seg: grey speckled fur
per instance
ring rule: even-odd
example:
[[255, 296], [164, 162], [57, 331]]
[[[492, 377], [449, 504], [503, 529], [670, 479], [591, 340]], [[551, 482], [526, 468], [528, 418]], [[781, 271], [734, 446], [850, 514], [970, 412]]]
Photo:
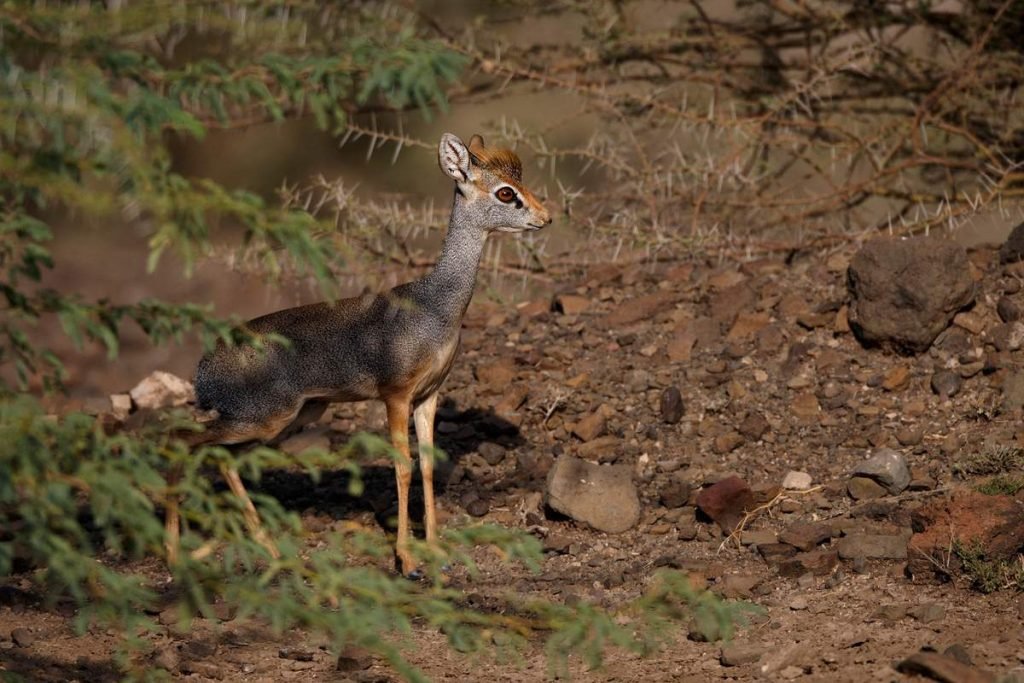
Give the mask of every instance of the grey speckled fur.
[[[510, 153], [488, 151], [477, 136], [468, 148], [453, 135], [443, 136], [438, 155], [443, 170], [457, 182], [448, 232], [436, 267], [425, 277], [383, 293], [283, 310], [251, 320], [246, 327], [258, 334], [278, 333], [291, 341], [289, 346], [271, 345], [268, 351], [220, 346], [201, 360], [194, 380], [200, 408], [215, 409], [220, 417], [207, 427], [203, 441], [226, 444], [273, 439], [299, 420], [303, 407], [322, 408], [327, 402], [385, 399], [393, 395], [408, 396], [413, 405], [435, 393], [448, 374], [457, 351], [461, 321], [472, 296], [479, 263], [487, 236], [492, 231], [515, 232], [538, 229], [551, 222], [547, 211], [506, 167]], [[508, 186], [515, 191], [515, 201], [500, 201], [495, 193]], [[496, 155], [502, 163], [488, 163]]]

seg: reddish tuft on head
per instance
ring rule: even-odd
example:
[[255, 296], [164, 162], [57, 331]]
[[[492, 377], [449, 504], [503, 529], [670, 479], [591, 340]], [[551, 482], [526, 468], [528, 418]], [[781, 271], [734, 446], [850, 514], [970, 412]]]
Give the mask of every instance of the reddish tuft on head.
[[507, 177], [518, 183], [522, 181], [522, 164], [520, 159], [514, 151], [507, 149], [489, 149], [484, 146], [483, 138], [477, 134], [471, 138], [469, 149], [473, 163], [479, 167]]

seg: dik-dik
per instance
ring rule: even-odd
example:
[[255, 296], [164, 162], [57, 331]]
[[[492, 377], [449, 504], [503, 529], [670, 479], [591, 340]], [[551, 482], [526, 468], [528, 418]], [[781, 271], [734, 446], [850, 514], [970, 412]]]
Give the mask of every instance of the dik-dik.
[[[377, 399], [385, 402], [391, 440], [398, 454], [395, 463], [398, 497], [398, 524], [396, 550], [403, 574], [413, 574], [417, 568], [409, 549], [408, 495], [412, 473], [408, 433], [409, 413], [414, 414], [424, 491], [426, 540], [433, 543], [437, 537], [433, 483], [433, 428], [439, 389], [453, 366], [459, 344], [461, 321], [470, 302], [485, 241], [491, 232], [536, 231], [551, 223], [550, 214], [522, 182], [520, 158], [511, 150], [486, 148], [480, 135], [474, 135], [468, 147], [456, 135], [444, 134], [438, 150], [440, 169], [455, 182], [453, 207], [440, 257], [430, 274], [382, 293], [287, 309], [248, 321], [246, 328], [256, 335], [279, 334], [290, 342], [259, 352], [252, 348], [220, 346], [201, 360], [194, 380], [199, 408], [216, 411], [217, 417], [191, 442], [224, 445], [272, 441], [283, 433], [318, 418], [329, 403]], [[259, 529], [259, 520], [237, 472], [226, 468], [222, 473], [246, 507], [249, 525], [256, 538], [276, 552]], [[176, 501], [169, 501], [167, 523], [169, 560], [175, 561], [179, 526]]]

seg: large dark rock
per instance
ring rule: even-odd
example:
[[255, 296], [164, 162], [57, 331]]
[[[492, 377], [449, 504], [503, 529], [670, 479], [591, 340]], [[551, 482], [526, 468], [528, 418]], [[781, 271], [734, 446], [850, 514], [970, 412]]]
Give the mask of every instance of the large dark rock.
[[640, 517], [640, 503], [636, 488], [632, 480], [632, 469], [627, 466], [601, 466], [563, 453], [555, 462], [548, 475], [546, 490], [546, 502], [551, 508], [576, 520], [587, 524], [597, 530], [609, 533], [621, 533], [636, 525]]
[[947, 240], [920, 237], [905, 240], [881, 239], [869, 242], [852, 258], [848, 271], [848, 285], [850, 293], [849, 320], [851, 328], [863, 343], [880, 346], [903, 353], [920, 353], [926, 350], [940, 333], [947, 327], [956, 313], [974, 301], [975, 284], [971, 275], [965, 251], [961, 246]]

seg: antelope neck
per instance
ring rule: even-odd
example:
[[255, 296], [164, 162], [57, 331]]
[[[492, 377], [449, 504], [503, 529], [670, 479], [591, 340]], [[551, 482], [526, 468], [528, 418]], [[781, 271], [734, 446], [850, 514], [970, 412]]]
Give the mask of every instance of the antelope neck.
[[429, 307], [439, 313], [447, 322], [459, 324], [473, 295], [477, 273], [488, 231], [480, 227], [480, 219], [461, 195], [456, 192], [448, 228], [439, 257], [432, 272], [423, 279], [430, 298]]

